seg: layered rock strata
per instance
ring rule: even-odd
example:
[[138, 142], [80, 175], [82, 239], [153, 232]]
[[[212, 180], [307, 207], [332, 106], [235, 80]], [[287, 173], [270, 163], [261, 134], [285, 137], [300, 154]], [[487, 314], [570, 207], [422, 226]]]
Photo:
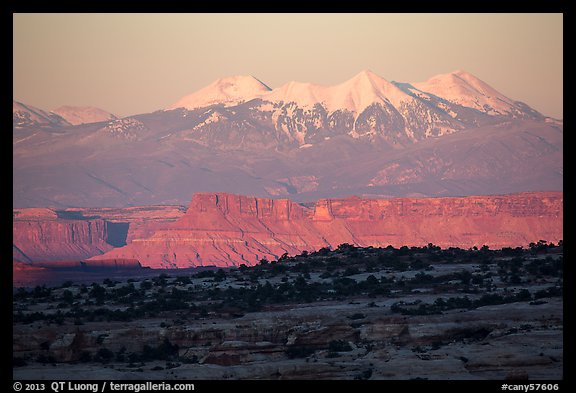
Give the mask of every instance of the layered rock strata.
[[326, 247], [334, 248], [343, 243], [365, 246], [383, 247], [422, 246], [431, 243], [445, 248], [450, 247], [470, 248], [486, 245], [492, 248], [527, 246], [531, 242], [542, 240], [557, 242], [563, 238], [563, 194], [559, 191], [491, 196], [428, 198], [364, 199], [356, 197], [341, 199], [321, 199], [309, 208], [282, 198], [276, 200], [221, 193], [199, 193], [194, 195], [186, 213], [181, 218], [146, 238], [134, 238], [130, 244], [110, 251], [92, 259], [137, 259], [145, 266], [156, 268], [179, 268], [195, 266], [230, 266], [243, 264], [254, 265], [264, 258], [274, 260], [284, 254], [293, 255]]
[[115, 208], [71, 208], [60, 210], [45, 208], [13, 209], [13, 260], [28, 263], [52, 261], [78, 261], [102, 254], [115, 248], [130, 243], [133, 238], [140, 238], [149, 236], [167, 223], [175, 221], [184, 214], [184, 208], [179, 206], [145, 206], [141, 207]]

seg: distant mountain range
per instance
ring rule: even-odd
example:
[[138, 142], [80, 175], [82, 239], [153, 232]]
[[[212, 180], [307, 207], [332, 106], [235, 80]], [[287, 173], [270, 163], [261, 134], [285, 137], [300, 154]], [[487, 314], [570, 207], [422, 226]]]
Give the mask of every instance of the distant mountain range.
[[48, 112], [38, 108], [15, 101], [13, 101], [13, 128], [18, 129], [30, 127], [58, 127], [91, 123], [106, 121], [117, 119], [118, 117], [100, 108], [82, 106], [62, 106], [53, 110]]
[[75, 125], [113, 120], [117, 119], [117, 116], [99, 108], [83, 106], [80, 107], [76, 106], [62, 106], [52, 111], [52, 112], [58, 115], [67, 121], [70, 125]]
[[292, 81], [274, 90], [252, 76], [237, 76], [220, 79], [200, 90], [182, 98], [166, 109], [119, 119], [107, 112], [94, 109], [64, 108], [48, 112], [14, 101], [13, 120], [14, 207], [123, 206], [153, 204], [187, 204], [193, 192], [227, 192], [266, 197], [288, 196], [295, 201], [308, 201], [326, 197], [361, 196], [458, 196], [533, 191], [562, 191], [563, 171], [563, 121], [546, 117], [525, 104], [506, 97], [471, 74], [461, 71], [436, 76], [423, 83], [390, 82], [369, 71], [364, 71], [334, 87]]
[[13, 101], [13, 129], [17, 129], [29, 127], [37, 127], [46, 126], [50, 127], [71, 125], [66, 120], [57, 114], [45, 111], [35, 107], [18, 102]]
[[[320, 141], [335, 134], [344, 134], [356, 139], [379, 139], [380, 143], [392, 145], [405, 145], [428, 138], [452, 133], [464, 129], [493, 123], [495, 118], [543, 120], [544, 116], [522, 103], [507, 98], [471, 74], [461, 71], [435, 77], [423, 83], [407, 83], [389, 82], [370, 71], [364, 70], [346, 82], [333, 86], [325, 86], [308, 83], [290, 82], [274, 90], [252, 76], [237, 76], [221, 79], [198, 91], [182, 98], [168, 108], [191, 110], [213, 106], [236, 107], [244, 103], [260, 104], [242, 106], [232, 112], [215, 108], [206, 119], [206, 124], [234, 121], [239, 110], [248, 109], [262, 113], [269, 113], [275, 130], [285, 134], [276, 137], [300, 146]], [[255, 117], [245, 113], [248, 118], [241, 121]], [[208, 135], [202, 139], [211, 139]]]

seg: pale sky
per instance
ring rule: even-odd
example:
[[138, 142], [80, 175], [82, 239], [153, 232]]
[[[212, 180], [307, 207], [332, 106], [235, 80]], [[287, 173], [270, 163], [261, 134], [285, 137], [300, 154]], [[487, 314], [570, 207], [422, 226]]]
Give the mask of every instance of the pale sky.
[[345, 13], [323, 14], [79, 14], [13, 14], [13, 99], [46, 110], [51, 110], [63, 105], [96, 106], [122, 117], [167, 108], [181, 97], [200, 89], [218, 78], [235, 75], [252, 75], [274, 89], [292, 80], [330, 85], [343, 82], [366, 68], [390, 81], [421, 82], [433, 76], [460, 69], [470, 72], [510, 98], [524, 102], [547, 116], [563, 119], [563, 14], [522, 14], [379, 14]]

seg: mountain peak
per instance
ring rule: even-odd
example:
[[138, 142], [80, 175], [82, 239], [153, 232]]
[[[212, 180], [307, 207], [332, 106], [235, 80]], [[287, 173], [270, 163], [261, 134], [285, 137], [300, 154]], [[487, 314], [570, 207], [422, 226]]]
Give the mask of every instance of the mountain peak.
[[461, 69], [457, 69], [457, 70], [451, 72], [450, 74], [452, 74], [458, 76], [473, 76], [472, 74], [466, 71]]
[[71, 106], [65, 105], [51, 111], [66, 120], [69, 124], [75, 125], [114, 120], [118, 117], [111, 113], [99, 108], [88, 106]]
[[376, 74], [369, 69], [363, 69], [355, 76], [358, 77], [378, 77]]
[[300, 107], [310, 108], [317, 104], [321, 104], [330, 112], [345, 110], [359, 114], [372, 104], [391, 105], [396, 108], [400, 108], [406, 103], [410, 103], [418, 99], [406, 89], [406, 85], [454, 104], [475, 110], [493, 116], [524, 116], [527, 111], [514, 101], [506, 97], [475, 76], [464, 70], [460, 69], [444, 74], [437, 75], [424, 82], [410, 84], [392, 83], [368, 69], [364, 69], [344, 82], [336, 85], [323, 85], [291, 81], [273, 90], [254, 76], [237, 75], [219, 79], [202, 89], [180, 99], [168, 109], [184, 108], [191, 109], [205, 107], [216, 104], [231, 106], [257, 98], [272, 102], [296, 103]]
[[13, 123], [14, 127], [20, 127], [37, 125], [46, 126], [61, 126], [70, 125], [65, 119], [54, 113], [48, 112], [38, 108], [13, 100]]
[[354, 81], [363, 81], [367, 82], [380, 84], [383, 83], [390, 83], [385, 79], [368, 69], [364, 69], [354, 76], [347, 81], [347, 82]]
[[361, 112], [368, 106], [374, 103], [381, 103], [388, 101], [398, 107], [402, 101], [410, 101], [411, 97], [387, 80], [367, 69], [365, 69], [340, 85], [335, 86], [336, 95], [334, 101], [341, 105], [346, 101], [345, 107], [357, 113]]
[[498, 92], [477, 77], [470, 73], [463, 70], [456, 70], [449, 74], [452, 76], [473, 87], [480, 92], [484, 94], [490, 94], [495, 95], [499, 94]]
[[515, 105], [514, 101], [505, 96], [475, 76], [463, 70], [457, 70], [446, 74], [442, 74], [434, 76], [426, 81], [412, 84], [414, 87], [422, 91], [433, 94], [450, 102], [466, 107], [472, 108], [491, 115], [507, 115], [518, 111]]
[[218, 79], [207, 86], [193, 93], [182, 98], [167, 109], [174, 109], [179, 108], [194, 109], [220, 103], [227, 105], [235, 105], [255, 98], [271, 90], [268, 86], [253, 76], [237, 75]]
[[218, 79], [211, 85], [218, 86], [225, 91], [230, 94], [243, 92], [243, 90], [248, 90], [267, 91], [271, 90], [269, 87], [253, 76], [249, 75], [236, 75], [234, 76], [230, 76]]
[[337, 85], [328, 86], [309, 83], [305, 83], [292, 81], [260, 97], [263, 99], [278, 102], [294, 102], [303, 107], [311, 107], [317, 103], [321, 103], [330, 112], [344, 109], [357, 114], [361, 113], [364, 109], [374, 103], [382, 103], [388, 100], [395, 105], [403, 101], [408, 101], [412, 98], [403, 92], [390, 82], [369, 70], [365, 69], [346, 81]]

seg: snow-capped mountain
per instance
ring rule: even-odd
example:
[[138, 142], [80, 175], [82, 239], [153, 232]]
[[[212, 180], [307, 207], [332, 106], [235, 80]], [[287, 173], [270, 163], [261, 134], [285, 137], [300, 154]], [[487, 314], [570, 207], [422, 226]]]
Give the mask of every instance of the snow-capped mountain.
[[363, 70], [352, 78], [340, 84], [332, 86], [326, 86], [307, 83], [290, 82], [259, 97], [265, 101], [291, 103], [292, 102], [303, 108], [311, 108], [318, 102], [330, 113], [340, 110], [344, 110], [358, 114], [362, 113], [366, 108], [375, 103], [383, 105], [391, 104], [395, 107], [400, 107], [403, 102], [413, 101], [413, 97], [407, 94], [390, 82], [368, 70]]
[[118, 117], [111, 113], [99, 108], [87, 106], [62, 106], [51, 111], [64, 119], [70, 124], [75, 125], [93, 123], [114, 120]]
[[215, 104], [236, 105], [251, 99], [258, 97], [264, 93], [272, 90], [263, 83], [254, 77], [250, 76], [234, 76], [220, 79], [219, 79], [202, 89], [187, 96], [183, 97], [167, 109], [175, 109], [179, 108], [192, 109], [206, 107]]
[[254, 77], [233, 77], [221, 79], [193, 94], [186, 96], [170, 107], [189, 109], [207, 108], [205, 125], [210, 129], [203, 132], [201, 124], [196, 127], [198, 140], [206, 144], [218, 123], [225, 127], [231, 122], [236, 123], [253, 124], [256, 118], [265, 117], [277, 133], [280, 139], [303, 146], [336, 134], [345, 134], [353, 138], [378, 139], [393, 146], [401, 146], [431, 137], [437, 137], [471, 127], [476, 127], [510, 118], [541, 119], [542, 115], [522, 103], [511, 100], [469, 73], [459, 71], [436, 76], [425, 82], [412, 84], [408, 83], [390, 82], [366, 69], [345, 82], [332, 87], [309, 83], [291, 82], [272, 90]]
[[428, 196], [475, 195], [530, 191], [563, 190], [563, 123], [546, 118], [526, 105], [508, 98], [478, 79], [462, 71], [437, 76], [421, 83], [390, 82], [369, 71], [363, 71], [343, 83], [333, 86], [291, 82], [272, 90], [254, 77], [234, 77], [221, 79], [173, 104], [173, 108], [102, 122], [73, 126], [59, 116], [15, 103], [13, 138], [13, 200], [16, 207], [43, 206], [120, 206], [142, 204], [186, 204], [193, 192], [227, 192], [267, 197], [288, 197], [297, 201], [352, 195], [381, 196]]
[[461, 70], [458, 70], [448, 74], [437, 75], [424, 82], [416, 83], [411, 84], [417, 91], [412, 90], [416, 94], [423, 92], [434, 95], [451, 103], [465, 107], [474, 109], [487, 114], [496, 116], [500, 115], [505, 116], [522, 117], [530, 114], [537, 115], [535, 111], [526, 111], [527, 105], [510, 99], [497, 91], [493, 88], [473, 75]]
[[13, 127], [19, 129], [28, 127], [47, 127], [51, 128], [58, 127], [93, 123], [118, 119], [116, 116], [100, 108], [81, 106], [62, 106], [51, 111], [41, 109], [13, 100]]
[[66, 120], [57, 114], [45, 111], [35, 107], [13, 100], [13, 128], [19, 128], [35, 126], [47, 127], [71, 125]]

